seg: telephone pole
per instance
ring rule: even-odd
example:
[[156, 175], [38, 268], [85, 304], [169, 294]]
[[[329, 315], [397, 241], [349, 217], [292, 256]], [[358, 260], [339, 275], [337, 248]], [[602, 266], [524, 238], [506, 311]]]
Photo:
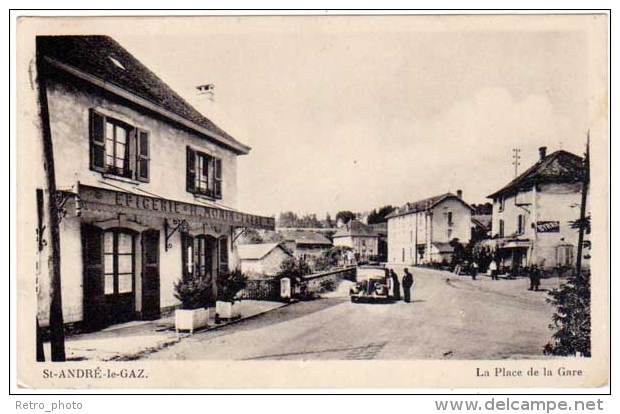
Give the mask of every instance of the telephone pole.
[[577, 277], [581, 277], [584, 233], [588, 223], [586, 223], [586, 207], [588, 186], [590, 177], [590, 152], [589, 148], [590, 138], [590, 134], [588, 130], [585, 155], [584, 160], [584, 168], [581, 199], [579, 224], [578, 229], [579, 232], [578, 239], [576, 265], [576, 273]]
[[61, 269], [59, 215], [57, 204], [57, 195], [53, 146], [51, 131], [46, 87], [47, 75], [42, 57], [37, 54], [37, 77], [43, 147], [43, 158], [48, 191], [48, 206], [50, 245], [50, 258], [49, 262], [50, 280], [50, 304], [49, 321], [51, 352], [51, 361], [65, 361], [65, 342], [61, 292]]

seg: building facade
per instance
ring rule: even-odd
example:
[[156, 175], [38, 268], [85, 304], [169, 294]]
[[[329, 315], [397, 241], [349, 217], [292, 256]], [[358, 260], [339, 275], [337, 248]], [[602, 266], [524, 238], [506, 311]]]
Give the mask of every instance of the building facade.
[[[152, 319], [180, 305], [174, 294], [174, 283], [182, 277], [204, 277], [211, 281], [213, 298], [217, 297], [216, 275], [238, 265], [234, 241], [238, 228], [274, 229], [274, 219], [243, 213], [235, 210], [237, 187], [237, 157], [248, 153], [250, 148], [237, 141], [198, 112], [114, 40], [105, 36], [45, 36], [37, 38], [37, 85], [41, 110], [49, 114], [48, 119], [40, 118], [38, 139], [48, 130], [53, 143], [57, 202], [63, 212], [60, 225], [63, 318], [65, 323], [79, 323], [89, 330], [134, 319]], [[41, 326], [48, 325], [50, 290], [48, 260], [50, 253], [46, 240], [48, 190], [44, 183], [45, 171], [33, 172], [40, 178], [28, 184], [36, 187], [37, 217], [33, 218], [37, 233], [38, 320]]]
[[[518, 272], [518, 268], [527, 267], [536, 264], [546, 269], [570, 267], [574, 265], [575, 261], [578, 232], [570, 223], [579, 218], [584, 167], [582, 158], [574, 154], [562, 150], [546, 155], [546, 147], [540, 147], [538, 162], [505, 186], [489, 196], [493, 201], [492, 227], [491, 231], [500, 265]], [[584, 251], [584, 265], [588, 264], [588, 247]]]
[[238, 255], [241, 271], [250, 277], [264, 277], [275, 276], [281, 269], [281, 265], [284, 260], [294, 256], [280, 243], [262, 243], [258, 244], [238, 245]]
[[358, 261], [363, 261], [377, 258], [379, 251], [379, 235], [371, 226], [367, 225], [356, 219], [353, 219], [338, 229], [333, 237], [334, 246], [339, 246], [348, 247], [352, 249]]
[[296, 230], [282, 230], [278, 233], [283, 237], [285, 247], [298, 259], [308, 261], [310, 264], [333, 246], [333, 243], [327, 237], [320, 233], [315, 231], [298, 229]]
[[470, 205], [463, 201], [460, 189], [457, 194], [447, 193], [404, 205], [388, 215], [388, 263], [415, 265], [433, 263], [439, 263], [451, 260], [452, 250], [450, 242], [456, 239], [463, 244], [467, 244], [471, 237], [471, 219], [472, 209]]

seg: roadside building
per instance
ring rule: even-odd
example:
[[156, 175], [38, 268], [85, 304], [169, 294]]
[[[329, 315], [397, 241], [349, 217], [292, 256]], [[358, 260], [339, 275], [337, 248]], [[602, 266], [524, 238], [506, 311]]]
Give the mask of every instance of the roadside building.
[[379, 261], [383, 262], [387, 261], [388, 254], [387, 239], [388, 235], [387, 228], [387, 222], [371, 224], [370, 225], [378, 236], [378, 246], [377, 253]]
[[316, 231], [304, 230], [299, 229], [297, 230], [281, 230], [279, 233], [283, 236], [285, 246], [296, 258], [308, 261], [314, 261], [326, 251], [330, 249], [333, 245], [332, 241], [322, 234]]
[[379, 235], [371, 226], [367, 225], [356, 219], [353, 219], [338, 229], [333, 238], [334, 246], [342, 246], [352, 248], [358, 260], [363, 261], [376, 258], [378, 254]]
[[447, 193], [414, 202], [407, 203], [387, 216], [388, 220], [388, 262], [396, 264], [405, 264], [412, 265], [447, 262], [452, 258], [453, 250], [449, 243], [457, 238], [460, 244], [467, 244], [471, 238], [471, 221], [472, 207], [463, 200], [462, 191], [458, 190], [456, 195], [452, 193]]
[[[535, 164], [499, 190], [488, 196], [493, 202], [492, 234], [494, 239], [493, 248], [497, 253], [501, 266], [518, 273], [520, 268], [536, 264], [545, 268], [564, 268], [574, 266], [577, 249], [578, 231], [571, 227], [571, 223], [579, 218], [582, 182], [584, 170], [583, 158], [561, 149], [547, 156], [545, 147], [540, 147], [539, 152], [539, 159]], [[584, 258], [587, 259], [589, 249], [584, 249]], [[584, 266], [590, 262], [585, 259]]]
[[[274, 219], [243, 213], [234, 209], [237, 199], [237, 157], [248, 153], [250, 148], [233, 138], [196, 110], [112, 38], [105, 36], [42, 36], [36, 40], [38, 71], [36, 78], [41, 98], [38, 103], [49, 119], [33, 117], [33, 134], [22, 134], [29, 152], [41, 151], [41, 135], [49, 134], [53, 143], [58, 205], [62, 212], [60, 227], [63, 315], [65, 324], [79, 324], [88, 329], [97, 329], [107, 325], [137, 319], [154, 319], [180, 305], [174, 295], [174, 283], [184, 276], [201, 276], [211, 281], [213, 299], [217, 296], [216, 275], [238, 266], [237, 251], [233, 240], [239, 228], [274, 229]], [[32, 191], [32, 203], [36, 216], [20, 218], [36, 227], [38, 239], [35, 269], [38, 280], [38, 320], [41, 326], [48, 326], [50, 289], [47, 202], [49, 198], [43, 168], [32, 162], [32, 180], [23, 182], [22, 191]]]
[[238, 245], [238, 255], [241, 271], [250, 277], [255, 277], [274, 276], [280, 271], [282, 262], [286, 259], [293, 256], [283, 245], [283, 243], [263, 243], [259, 244]]

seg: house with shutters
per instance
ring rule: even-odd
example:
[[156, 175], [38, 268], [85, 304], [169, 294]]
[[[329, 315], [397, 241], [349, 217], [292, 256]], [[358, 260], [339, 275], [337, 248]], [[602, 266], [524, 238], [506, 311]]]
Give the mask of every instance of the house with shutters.
[[[574, 267], [577, 250], [578, 231], [570, 224], [579, 218], [580, 210], [582, 181], [584, 172], [584, 161], [582, 157], [563, 150], [547, 154], [547, 147], [540, 147], [538, 160], [535, 164], [501, 188], [488, 196], [493, 202], [491, 233], [493, 240], [486, 244], [493, 249], [501, 267], [508, 271], [518, 274], [520, 268], [527, 267], [535, 264], [546, 269]], [[589, 240], [584, 246], [584, 266], [589, 265]]]
[[463, 200], [463, 194], [461, 190], [457, 190], [456, 194], [447, 193], [408, 203], [398, 208], [387, 216], [388, 222], [388, 262], [393, 264], [416, 265], [423, 264], [448, 262], [452, 259], [453, 248], [450, 242], [457, 238], [460, 244], [467, 244], [471, 238], [472, 207]]
[[337, 230], [333, 237], [334, 246], [339, 246], [348, 247], [352, 249], [358, 261], [376, 260], [379, 252], [379, 234], [370, 226], [357, 219], [352, 219]]
[[[211, 285], [212, 300], [218, 297], [217, 274], [239, 265], [235, 236], [245, 228], [274, 230], [274, 219], [241, 212], [235, 208], [237, 200], [237, 157], [248, 154], [251, 149], [228, 134], [194, 108], [150, 70], [112, 38], [105, 36], [38, 36], [36, 40], [36, 67], [32, 97], [27, 96], [40, 111], [30, 111], [36, 129], [23, 136], [23, 147], [35, 154], [42, 154], [41, 134], [49, 134], [53, 144], [56, 185], [55, 201], [61, 210], [60, 233], [63, 317], [66, 324], [78, 324], [87, 329], [98, 329], [107, 325], [133, 320], [157, 318], [180, 305], [174, 294], [174, 285], [183, 275], [206, 278]], [[32, 204], [35, 215], [21, 218], [38, 237], [32, 248], [36, 262], [30, 270], [37, 275], [38, 321], [43, 328], [49, 323], [50, 291], [47, 203], [49, 199], [43, 164], [31, 164], [31, 178], [20, 183], [24, 202]]]

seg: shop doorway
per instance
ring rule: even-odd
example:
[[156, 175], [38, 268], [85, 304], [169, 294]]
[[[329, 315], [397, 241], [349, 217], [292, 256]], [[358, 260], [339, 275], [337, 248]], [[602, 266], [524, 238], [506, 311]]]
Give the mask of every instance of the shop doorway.
[[135, 232], [123, 229], [112, 229], [104, 231], [104, 289], [105, 305], [110, 324], [126, 322], [135, 318]]
[[152, 320], [160, 317], [160, 279], [159, 262], [160, 230], [147, 230], [142, 233], [142, 270], [141, 275], [142, 297], [142, 319]]

